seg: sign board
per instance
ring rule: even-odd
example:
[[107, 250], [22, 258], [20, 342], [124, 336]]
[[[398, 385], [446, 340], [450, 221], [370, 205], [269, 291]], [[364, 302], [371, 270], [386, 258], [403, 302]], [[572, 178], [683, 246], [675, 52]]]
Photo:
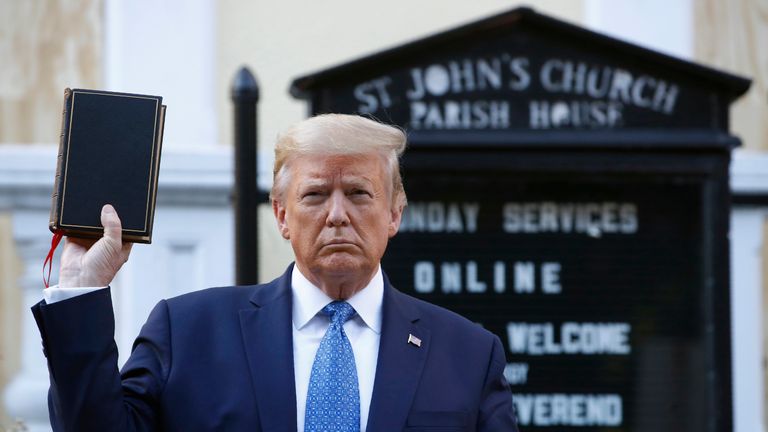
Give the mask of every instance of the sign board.
[[569, 47], [532, 45], [518, 35], [511, 34], [472, 53], [444, 53], [433, 55], [410, 68], [397, 70], [357, 84], [341, 94], [347, 96], [336, 101], [341, 109], [384, 117], [415, 131], [432, 130], [495, 130], [515, 128], [528, 128], [532, 130], [585, 129], [606, 129], [628, 127], [692, 127], [705, 126], [709, 116], [692, 116], [688, 114], [708, 107], [708, 94], [689, 88], [673, 77], [662, 76], [645, 65], [577, 55]]
[[511, 385], [522, 431], [718, 431], [731, 429], [727, 178], [730, 150], [739, 141], [728, 133], [728, 104], [747, 89], [750, 81], [618, 41], [521, 8], [293, 81], [292, 94], [311, 100], [312, 113], [341, 112], [364, 114], [404, 127], [409, 134], [410, 147], [402, 163], [408, 202], [399, 234], [391, 240], [382, 265], [394, 286], [407, 293], [458, 312], [498, 335], [507, 354], [506, 376]]
[[[505, 374], [513, 389], [520, 425], [531, 431], [539, 427], [565, 427], [618, 428], [608, 430], [705, 430], [699, 407], [707, 405], [707, 395], [702, 389], [707, 375], [703, 304], [705, 294], [701, 259], [703, 198], [701, 181], [686, 178], [605, 176], [529, 177], [483, 171], [422, 176], [412, 172], [408, 179], [411, 204], [406, 208], [400, 233], [390, 244], [383, 264], [393, 284], [428, 301], [447, 307], [476, 321], [501, 337], [509, 358]], [[642, 414], [666, 412], [675, 406], [675, 416], [663, 417]]]

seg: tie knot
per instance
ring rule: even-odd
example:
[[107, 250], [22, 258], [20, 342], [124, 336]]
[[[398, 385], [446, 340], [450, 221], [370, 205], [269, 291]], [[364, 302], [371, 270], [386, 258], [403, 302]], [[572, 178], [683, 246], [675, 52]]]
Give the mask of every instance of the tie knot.
[[330, 303], [323, 308], [323, 312], [329, 316], [332, 324], [337, 325], [342, 325], [353, 316], [356, 312], [350, 304], [344, 301], [335, 301]]

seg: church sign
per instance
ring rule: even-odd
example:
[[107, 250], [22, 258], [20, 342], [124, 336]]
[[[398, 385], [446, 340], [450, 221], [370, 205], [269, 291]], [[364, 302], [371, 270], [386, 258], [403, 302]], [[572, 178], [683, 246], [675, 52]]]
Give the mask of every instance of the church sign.
[[[395, 72], [356, 85], [352, 90], [359, 114], [373, 114], [405, 107], [403, 114], [410, 130], [505, 129], [512, 127], [527, 127], [532, 129], [589, 128], [613, 128], [626, 126], [625, 119], [635, 119], [633, 111], [646, 111], [650, 115], [669, 120], [675, 117], [680, 85], [649, 74], [637, 73], [612, 65], [590, 63], [573, 58], [545, 57], [530, 55], [512, 55], [508, 51], [499, 54], [470, 58], [448, 58], [442, 61]], [[393, 83], [407, 84], [402, 88]]]
[[299, 79], [292, 86], [293, 95], [310, 100], [312, 112], [343, 112], [367, 115], [404, 127], [410, 138], [402, 169], [409, 201], [398, 235], [391, 241], [382, 264], [397, 289], [458, 312], [499, 336], [507, 356], [505, 375], [511, 385], [521, 431], [545, 431], [719, 431], [732, 429], [731, 400], [728, 249], [728, 169], [731, 149], [740, 142], [728, 132], [728, 104], [748, 89], [748, 80], [633, 46], [521, 8]]

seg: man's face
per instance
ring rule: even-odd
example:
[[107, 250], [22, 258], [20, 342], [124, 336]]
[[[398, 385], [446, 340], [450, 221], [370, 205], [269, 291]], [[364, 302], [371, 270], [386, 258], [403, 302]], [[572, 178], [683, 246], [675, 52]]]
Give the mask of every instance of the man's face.
[[282, 236], [290, 241], [296, 257], [297, 265], [304, 275], [333, 298], [345, 299], [364, 287], [374, 274], [383, 255], [389, 238], [395, 235], [399, 227], [402, 211], [398, 205], [393, 209], [391, 180], [382, 156], [373, 153], [362, 155], [312, 155], [296, 157], [289, 162], [289, 182], [281, 198], [282, 202], [273, 201], [273, 208]]

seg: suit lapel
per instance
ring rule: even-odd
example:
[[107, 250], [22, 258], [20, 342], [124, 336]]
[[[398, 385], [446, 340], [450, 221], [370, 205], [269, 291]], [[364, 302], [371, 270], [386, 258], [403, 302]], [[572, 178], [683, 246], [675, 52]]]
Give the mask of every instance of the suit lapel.
[[240, 323], [254, 391], [257, 399], [259, 417], [263, 431], [287, 431], [296, 432], [296, 402], [294, 372], [291, 309], [291, 291], [290, 286], [291, 268], [276, 282], [277, 286], [266, 286], [258, 290], [251, 298], [252, 308], [240, 311]]
[[[384, 295], [382, 329], [376, 374], [367, 427], [367, 432], [386, 432], [403, 429], [423, 370], [430, 346], [430, 333], [428, 329], [418, 325], [419, 317], [416, 309], [409, 298], [400, 293], [390, 285], [388, 279], [384, 276], [385, 291]], [[409, 342], [409, 334], [420, 340], [420, 346]]]

